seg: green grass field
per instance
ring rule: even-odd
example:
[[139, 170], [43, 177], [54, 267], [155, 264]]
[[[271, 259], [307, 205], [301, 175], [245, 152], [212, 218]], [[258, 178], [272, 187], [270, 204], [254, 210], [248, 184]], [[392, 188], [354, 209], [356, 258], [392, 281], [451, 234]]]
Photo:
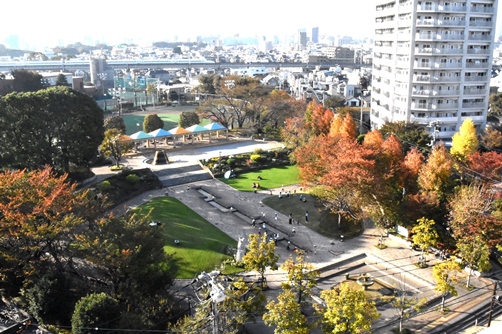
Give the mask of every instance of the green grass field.
[[[192, 278], [204, 271], [211, 271], [219, 267], [222, 262], [233, 257], [224, 253], [228, 247], [236, 248], [237, 242], [226, 234], [217, 228], [179, 201], [171, 197], [154, 198], [140, 207], [141, 214], [145, 215], [152, 210], [150, 217], [152, 221], [157, 221], [162, 223], [161, 227], [164, 232], [166, 242], [165, 251], [169, 253], [174, 253], [180, 269], [176, 278]], [[226, 274], [234, 273], [241, 270], [227, 265]], [[180, 241], [180, 245], [176, 246], [173, 241], [177, 239]]]
[[[144, 129], [143, 128], [143, 121], [147, 114], [142, 115], [123, 115], [124, 122], [126, 126], [126, 134], [130, 135]], [[179, 120], [179, 114], [172, 114], [174, 113], [166, 114], [160, 114], [159, 112], [158, 116], [164, 121], [164, 129], [169, 130], [174, 128], [178, 126]], [[206, 119], [202, 119], [200, 125], [204, 126], [210, 122]], [[136, 124], [140, 124], [139, 126]]]
[[[252, 183], [259, 183], [262, 190], [265, 189], [278, 188], [278, 187], [296, 184], [300, 183], [299, 174], [299, 170], [297, 166], [285, 166], [281, 167], [277, 167], [255, 171], [247, 172], [242, 174], [238, 174], [237, 178], [229, 179], [222, 178], [221, 181], [222, 181], [236, 189], [242, 191], [255, 191], [252, 187]], [[258, 176], [261, 176], [262, 180], [258, 180]]]
[[[292, 213], [293, 219], [315, 231], [330, 238], [339, 239], [340, 235], [344, 235], [346, 239], [353, 237], [361, 233], [361, 225], [348, 222], [343, 218], [340, 228], [338, 225], [338, 215], [331, 213], [314, 197], [307, 193], [297, 191], [297, 195], [289, 198], [283, 196], [280, 200], [277, 195], [268, 197], [262, 200], [264, 204], [287, 216]], [[299, 200], [300, 193], [308, 201], [304, 202]], [[307, 224], [305, 217], [306, 210], [309, 214], [309, 221]]]

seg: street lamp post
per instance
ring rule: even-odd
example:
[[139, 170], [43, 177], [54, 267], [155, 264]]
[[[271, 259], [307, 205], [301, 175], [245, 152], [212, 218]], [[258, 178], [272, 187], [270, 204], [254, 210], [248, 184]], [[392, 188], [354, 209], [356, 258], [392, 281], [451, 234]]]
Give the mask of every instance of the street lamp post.
[[221, 157], [221, 153], [223, 152], [219, 151], [219, 163], [220, 175], [222, 172]]

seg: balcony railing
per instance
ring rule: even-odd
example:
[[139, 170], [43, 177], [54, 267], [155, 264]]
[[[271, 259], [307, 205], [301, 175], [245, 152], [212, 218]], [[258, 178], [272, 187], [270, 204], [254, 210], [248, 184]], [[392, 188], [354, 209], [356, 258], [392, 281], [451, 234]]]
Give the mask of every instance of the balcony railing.
[[472, 6], [471, 8], [471, 12], [482, 13], [494, 13], [494, 8], [492, 7], [484, 7]]
[[491, 36], [483, 35], [469, 35], [468, 38], [469, 41], [476, 40], [487, 41], [491, 41], [492, 39], [492, 37]]
[[485, 81], [487, 77], [485, 76], [465, 76], [464, 79], [465, 82], [472, 82]]
[[485, 107], [485, 103], [481, 102], [463, 102], [462, 104], [462, 108], [480, 108]]
[[488, 68], [486, 67], [492, 66], [487, 62], [473, 63], [469, 62], [466, 64], [466, 68]]
[[470, 27], [490, 27], [492, 26], [492, 22], [488, 21], [470, 21], [469, 24]]
[[477, 95], [486, 94], [487, 90], [485, 89], [464, 89], [463, 94], [466, 95]]
[[489, 50], [490, 49], [468, 49], [467, 52], [467, 54], [471, 54], [484, 55], [488, 55], [490, 53]]

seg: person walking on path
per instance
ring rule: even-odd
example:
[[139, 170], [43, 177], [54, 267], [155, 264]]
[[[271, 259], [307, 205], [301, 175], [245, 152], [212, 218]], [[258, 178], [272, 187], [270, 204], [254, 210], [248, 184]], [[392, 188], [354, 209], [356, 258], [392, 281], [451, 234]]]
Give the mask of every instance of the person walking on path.
[[266, 224], [265, 221], [262, 225], [262, 227], [265, 233], [266, 231]]
[[262, 236], [261, 235], [261, 228], [258, 228], [258, 235]]
[[310, 221], [308, 220], [309, 214], [307, 210], [305, 213], [305, 218], [306, 222]]
[[274, 217], [274, 218], [277, 222], [278, 218], [278, 214], [279, 213], [275, 212]]
[[292, 235], [295, 235], [296, 233], [295, 227], [293, 227], [292, 230]]
[[256, 219], [253, 218], [252, 221], [252, 226], [255, 227], [256, 225]]
[[293, 221], [292, 217], [292, 213], [290, 213], [289, 216], [289, 223], [291, 226], [292, 223], [292, 219]]

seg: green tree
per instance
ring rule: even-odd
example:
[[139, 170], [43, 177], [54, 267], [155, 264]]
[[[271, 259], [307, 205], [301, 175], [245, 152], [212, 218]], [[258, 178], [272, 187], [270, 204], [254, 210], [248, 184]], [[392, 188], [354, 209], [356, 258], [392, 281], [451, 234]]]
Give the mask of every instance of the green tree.
[[35, 317], [38, 323], [42, 323], [56, 325], [62, 325], [71, 322], [72, 311], [77, 300], [74, 295], [70, 277], [66, 274], [56, 270], [50, 269], [44, 273], [38, 273], [37, 279], [23, 287], [21, 293], [25, 299], [27, 304], [29, 313]]
[[422, 307], [426, 304], [427, 300], [426, 298], [418, 299], [418, 297], [414, 296], [409, 297], [411, 293], [407, 287], [408, 287], [404, 280], [404, 275], [402, 275], [400, 282], [401, 282], [400, 287], [396, 291], [396, 295], [392, 301], [392, 306], [398, 310], [399, 314], [399, 329], [398, 333], [403, 333], [403, 324], [404, 320], [410, 318], [413, 311], [418, 312], [420, 311]]
[[120, 133], [125, 134], [126, 130], [126, 126], [123, 117], [119, 116], [110, 116], [112, 117], [107, 117], [104, 121], [104, 130], [117, 129]]
[[92, 294], [88, 295], [77, 302], [71, 322], [73, 334], [83, 334], [88, 333], [89, 329], [102, 327], [107, 328], [118, 328], [119, 323], [120, 311], [119, 305], [117, 301], [104, 293], [100, 293], [98, 294]]
[[346, 104], [346, 99], [342, 96], [332, 95], [324, 100], [324, 107], [325, 107], [333, 111], [339, 108], [341, 108], [345, 106]]
[[140, 219], [136, 214], [132, 213], [120, 218], [106, 217], [91, 223], [88, 231], [76, 236], [78, 241], [75, 245], [78, 249], [79, 256], [103, 269], [101, 278], [107, 282], [109, 294], [139, 318], [137, 325], [145, 327], [151, 327], [164, 321], [172, 305], [172, 299], [168, 294], [177, 270], [176, 264], [172, 256], [164, 251], [165, 239], [162, 228], [152, 228], [148, 223], [148, 216]]
[[424, 217], [423, 217], [417, 221], [418, 224], [413, 227], [411, 231], [412, 235], [412, 239], [413, 243], [419, 246], [422, 251], [419, 264], [425, 265], [425, 261], [424, 252], [430, 248], [428, 247], [434, 246], [438, 243], [439, 236], [435, 228], [435, 222]]
[[189, 112], [182, 112], [180, 115], [179, 122], [179, 126], [183, 128], [187, 128], [193, 125], [196, 125], [200, 123], [200, 121], [199, 117], [196, 112], [191, 111]]
[[132, 149], [132, 143], [125, 141], [121, 139], [122, 134], [118, 129], [112, 128], [113, 129], [106, 130], [104, 139], [100, 146], [100, 149], [106, 156], [114, 158], [117, 165], [115, 166], [120, 167], [120, 162], [123, 155]]
[[143, 125], [143, 131], [148, 133], [158, 129], [162, 129], [164, 127], [164, 123], [162, 119], [156, 114], [149, 114], [144, 118]]
[[490, 104], [489, 109], [489, 115], [492, 116], [501, 116], [502, 114], [502, 93], [491, 94], [489, 100]]
[[13, 92], [35, 92], [43, 88], [42, 81], [43, 77], [36, 72], [22, 69], [20, 70], [13, 70], [10, 74], [14, 77], [13, 84]]
[[212, 74], [210, 75], [203, 75], [199, 77], [199, 90], [201, 93], [212, 94], [217, 94], [219, 91], [221, 84], [222, 77], [218, 74]]
[[266, 306], [267, 312], [263, 316], [264, 323], [270, 326], [275, 326], [274, 334], [309, 334], [311, 326], [308, 323], [308, 319], [302, 312], [300, 303], [296, 300], [294, 292], [288, 289], [282, 291], [279, 295], [276, 301], [269, 302]]
[[441, 311], [444, 312], [445, 310], [445, 298], [449, 293], [456, 297], [458, 293], [455, 287], [462, 277], [462, 269], [459, 263], [452, 259], [447, 261], [437, 263], [433, 268], [433, 278], [436, 280], [435, 291], [442, 296]]
[[72, 90], [67, 87], [57, 86], [35, 92], [9, 94], [3, 98], [3, 103], [0, 103], [0, 130], [4, 135], [0, 137], [0, 163], [3, 168], [22, 168], [35, 169], [47, 164], [64, 172], [70, 172], [70, 163], [81, 166], [87, 164], [96, 157], [98, 147], [104, 138], [103, 121], [103, 112], [93, 99], [85, 94]]
[[56, 79], [56, 86], [64, 86], [69, 87], [70, 85], [67, 80], [66, 76], [62, 73], [59, 73]]
[[261, 276], [261, 285], [263, 290], [267, 285], [265, 275], [265, 270], [269, 267], [273, 270], [277, 270], [277, 262], [279, 258], [275, 253], [275, 245], [274, 241], [267, 241], [268, 237], [266, 232], [264, 231], [263, 235], [253, 234], [249, 234], [248, 245], [248, 252], [243, 256], [242, 261], [247, 271], [255, 270], [259, 272]]
[[318, 314], [322, 317], [321, 321], [323, 333], [348, 333], [352, 334], [361, 333], [366, 333], [371, 331], [372, 322], [380, 317], [374, 302], [369, 302], [362, 289], [356, 290], [351, 289], [347, 284], [341, 283], [338, 288], [329, 290], [324, 290], [320, 293], [324, 303], [314, 305]]
[[431, 141], [431, 138], [422, 125], [415, 123], [410, 123], [403, 121], [398, 121], [394, 122], [385, 122], [379, 130], [385, 138], [392, 134], [399, 138], [403, 144], [403, 148], [405, 153], [409, 151], [413, 147], [417, 147], [421, 152], [425, 152], [429, 150], [429, 145]]
[[462, 124], [459, 129], [459, 131], [454, 134], [452, 138], [452, 145], [450, 151], [451, 155], [459, 161], [464, 162], [470, 154], [474, 153], [477, 149], [479, 145], [479, 141], [476, 134], [476, 128], [472, 120], [468, 117]]
[[457, 241], [456, 245], [462, 259], [469, 269], [467, 278], [466, 287], [469, 288], [470, 286], [470, 279], [474, 270], [476, 269], [482, 272], [485, 272], [491, 269], [491, 266], [489, 258], [491, 250], [485, 240], [478, 236], [472, 237], [465, 237], [458, 241]]
[[317, 279], [320, 275], [319, 271], [315, 270], [313, 264], [305, 262], [305, 256], [303, 251], [297, 251], [296, 260], [291, 257], [284, 262], [281, 266], [281, 269], [287, 271], [287, 282], [281, 283], [283, 290], [291, 290], [297, 293], [298, 297], [298, 303], [301, 305], [309, 299], [312, 294], [312, 289], [317, 285]]

